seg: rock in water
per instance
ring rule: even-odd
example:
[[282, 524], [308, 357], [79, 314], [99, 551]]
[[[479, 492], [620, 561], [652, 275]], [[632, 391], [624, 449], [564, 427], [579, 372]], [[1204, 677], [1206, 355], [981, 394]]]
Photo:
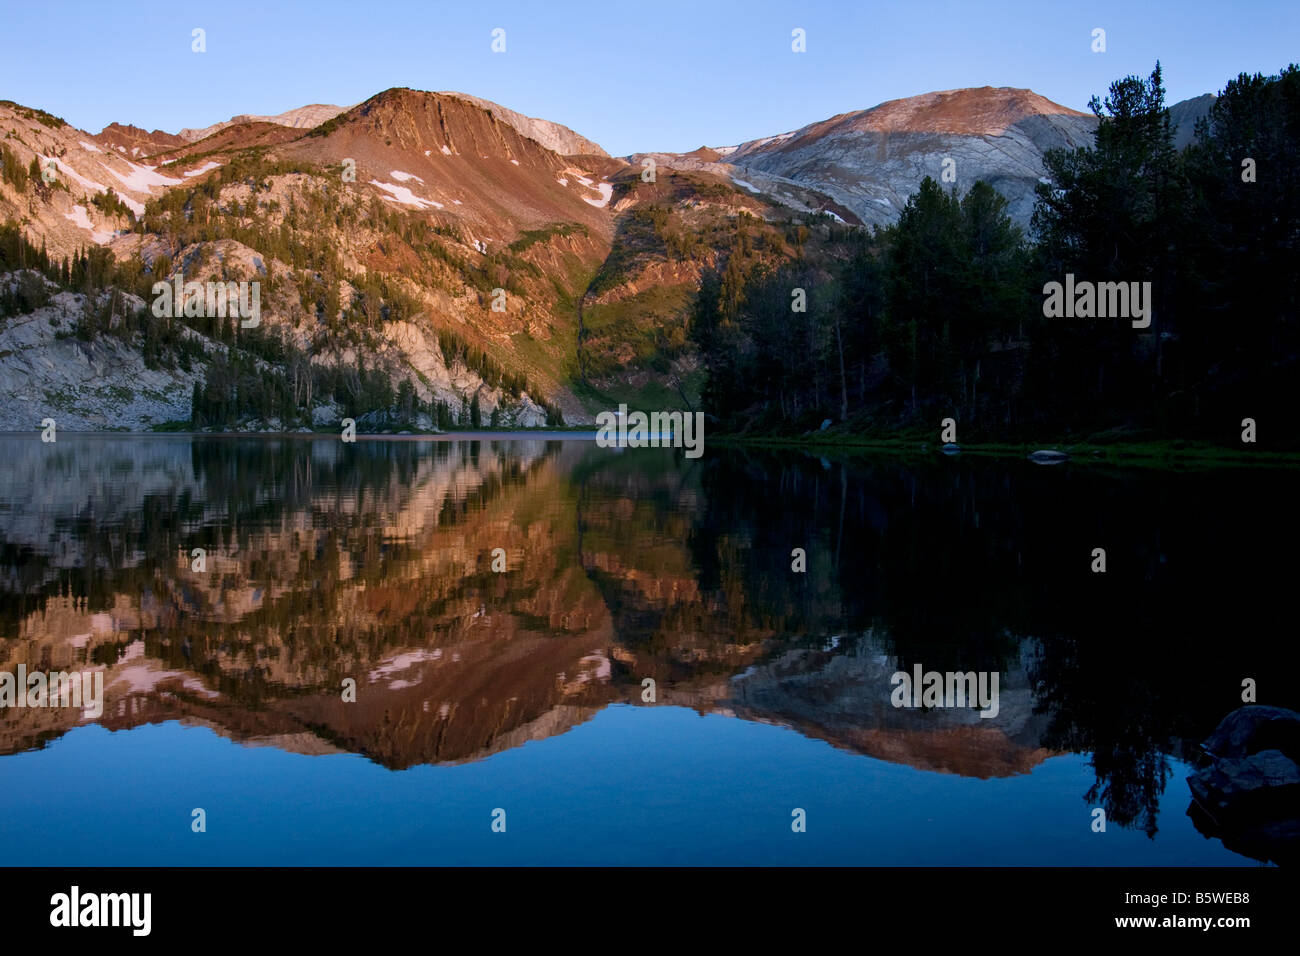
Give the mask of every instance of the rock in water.
[[1220, 838], [1226, 847], [1256, 859], [1291, 863], [1300, 857], [1300, 766], [1300, 715], [1287, 709], [1262, 705], [1248, 705], [1229, 714], [1202, 745], [1212, 762], [1187, 778], [1193, 801], [1187, 812], [1203, 834]]
[[960, 453], [961, 449], [959, 445], [955, 443], [946, 443], [942, 446], [942, 450], [945, 455], [955, 455]]
[[1039, 450], [1032, 453], [1028, 456], [1029, 460], [1041, 464], [1058, 464], [1068, 460], [1070, 456], [1066, 453], [1054, 450]]

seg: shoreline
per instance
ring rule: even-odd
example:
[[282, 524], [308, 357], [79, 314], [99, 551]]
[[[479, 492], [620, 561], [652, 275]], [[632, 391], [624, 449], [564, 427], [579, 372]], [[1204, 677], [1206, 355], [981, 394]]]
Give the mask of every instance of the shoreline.
[[[1300, 467], [1300, 451], [1241, 450], [1182, 439], [1101, 443], [1085, 440], [1049, 442], [993, 442], [959, 443], [957, 452], [945, 452], [943, 443], [912, 437], [877, 437], [837, 434], [821, 436], [817, 433], [799, 436], [744, 435], [726, 434], [705, 440], [709, 444], [732, 448], [795, 450], [819, 454], [881, 453], [905, 458], [970, 457], [1026, 460], [1035, 451], [1057, 451], [1069, 456], [1061, 461], [1041, 464], [1088, 464], [1138, 466], [1216, 465], [1227, 467]], [[357, 441], [532, 440], [559, 439], [594, 441], [599, 431], [593, 426], [523, 429], [473, 429], [438, 432], [356, 433]], [[338, 439], [339, 433], [335, 430], [218, 432], [161, 429], [146, 431], [108, 430], [63, 432], [60, 437], [96, 438], [151, 437], [234, 439], [266, 438], [285, 439]], [[0, 431], [0, 437], [40, 439], [40, 430], [23, 431]]]

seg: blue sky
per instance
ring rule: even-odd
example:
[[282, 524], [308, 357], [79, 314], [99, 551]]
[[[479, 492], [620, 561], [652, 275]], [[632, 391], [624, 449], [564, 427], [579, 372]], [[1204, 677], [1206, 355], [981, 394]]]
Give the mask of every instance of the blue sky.
[[[170, 131], [207, 125], [240, 113], [272, 114], [315, 101], [350, 105], [392, 86], [471, 92], [521, 112], [564, 123], [618, 155], [643, 150], [682, 151], [776, 134], [846, 111], [932, 90], [984, 85], [1026, 87], [1077, 110], [1121, 75], [1147, 73], [1159, 58], [1171, 102], [1219, 89], [1238, 72], [1274, 72], [1300, 57], [1300, 3], [1296, 0], [1127, 2], [815, 2], [620, 0], [606, 4], [442, 2], [276, 2], [23, 2], [0, 0], [0, 97], [42, 108], [94, 133], [113, 120]], [[207, 53], [191, 52], [191, 30], [206, 29]], [[807, 53], [791, 52], [791, 30], [806, 30]], [[1091, 52], [1091, 31], [1106, 29], [1107, 52]], [[491, 52], [491, 30], [506, 29], [506, 52]]]

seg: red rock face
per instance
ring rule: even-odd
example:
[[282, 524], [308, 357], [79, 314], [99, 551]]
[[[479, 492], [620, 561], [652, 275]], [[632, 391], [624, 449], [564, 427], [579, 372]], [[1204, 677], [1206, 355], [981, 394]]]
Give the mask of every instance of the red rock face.
[[107, 147], [124, 153], [134, 159], [185, 145], [186, 141], [179, 136], [159, 130], [148, 132], [136, 126], [111, 123], [92, 139]]

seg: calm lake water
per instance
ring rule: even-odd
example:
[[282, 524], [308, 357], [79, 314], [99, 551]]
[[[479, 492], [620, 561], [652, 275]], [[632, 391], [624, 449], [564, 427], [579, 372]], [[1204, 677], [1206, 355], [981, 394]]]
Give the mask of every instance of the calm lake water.
[[[0, 671], [103, 671], [103, 714], [72, 708], [0, 708], [0, 839], [9, 859], [42, 865], [261, 864], [1257, 864], [1194, 827], [1186, 778], [1200, 742], [1240, 702], [1243, 678], [1258, 680], [1260, 702], [1296, 707], [1293, 596], [1300, 517], [1294, 472], [1239, 468], [1176, 472], [966, 458], [825, 460], [811, 455], [711, 448], [697, 461], [670, 449], [603, 449], [586, 440], [379, 440], [62, 436], [52, 445], [30, 437], [0, 438]], [[892, 674], [921, 669], [998, 674], [997, 716], [969, 707], [894, 707]], [[1106, 573], [1090, 570], [1097, 547], [1106, 549]], [[806, 551], [806, 572], [792, 571], [794, 548]], [[1093, 832], [1095, 807], [1106, 811], [1106, 832]], [[193, 832], [194, 809], [203, 809], [207, 831]]]

